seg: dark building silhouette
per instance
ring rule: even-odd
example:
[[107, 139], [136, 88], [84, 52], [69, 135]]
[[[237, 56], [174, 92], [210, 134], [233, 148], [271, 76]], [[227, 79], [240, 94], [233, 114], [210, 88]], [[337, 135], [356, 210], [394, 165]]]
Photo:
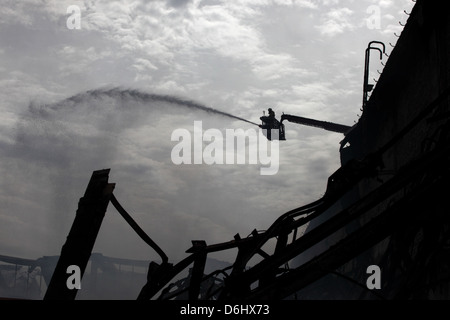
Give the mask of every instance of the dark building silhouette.
[[[175, 265], [161, 252], [162, 263], [150, 262], [146, 279], [141, 284], [139, 299], [216, 299], [220, 300], [251, 299], [448, 299], [450, 295], [450, 204], [447, 200], [450, 174], [450, 17], [444, 1], [417, 1], [375, 87], [369, 90], [364, 82], [363, 112], [358, 122], [348, 130], [337, 130], [346, 133], [340, 147], [341, 167], [329, 177], [324, 196], [313, 203], [303, 205], [279, 216], [266, 231], [253, 231], [246, 239], [237, 234], [229, 242], [210, 245], [201, 240], [195, 240], [186, 252], [191, 255]], [[205, 268], [208, 253], [237, 248], [236, 259], [233, 264], [208, 273]], [[110, 274], [114, 274], [104, 260], [98, 260], [94, 270], [101, 269]], [[305, 234], [297, 235], [298, 228], [309, 225]], [[270, 252], [264, 245], [270, 241], [276, 242]], [[259, 255], [260, 261], [250, 266], [248, 261]], [[186, 278], [176, 278], [184, 270], [188, 270]], [[157, 246], [148, 238], [149, 245], [157, 251]], [[297, 123], [305, 123], [306, 119], [297, 117]], [[66, 251], [67, 258], [72, 258], [73, 252]], [[133, 222], [125, 211], [127, 223]], [[75, 231], [84, 231], [81, 223]]]

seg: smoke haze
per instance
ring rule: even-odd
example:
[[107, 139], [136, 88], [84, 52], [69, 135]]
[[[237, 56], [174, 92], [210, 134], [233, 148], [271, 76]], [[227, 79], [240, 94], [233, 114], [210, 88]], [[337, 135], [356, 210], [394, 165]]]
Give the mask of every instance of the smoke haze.
[[[141, 226], [173, 259], [182, 259], [192, 240], [201, 238], [210, 243], [229, 241], [238, 231], [246, 236], [255, 228], [264, 229], [280, 214], [296, 205], [298, 201], [285, 192], [292, 186], [285, 171], [269, 179], [260, 176], [259, 165], [174, 165], [169, 157], [174, 143], [170, 140], [171, 132], [177, 128], [193, 129], [194, 120], [203, 120], [204, 130], [210, 127], [222, 130], [226, 128], [247, 128], [252, 125], [240, 118], [191, 101], [133, 90], [115, 88], [94, 90], [78, 94], [53, 104], [31, 103], [16, 125], [14, 141], [3, 144], [4, 156], [1, 168], [2, 173], [1, 188], [2, 200], [10, 215], [2, 217], [11, 232], [2, 232], [3, 253], [36, 258], [43, 255], [58, 254], [74, 218], [78, 200], [83, 194], [92, 171], [111, 167], [110, 181], [116, 183], [115, 195]], [[157, 258], [110, 206], [96, 245], [98, 251], [110, 256], [144, 259]]]
[[[172, 148], [171, 133], [178, 128], [193, 130], [194, 121], [202, 121], [203, 129], [252, 129], [264, 110], [271, 106], [279, 119], [282, 112], [320, 120], [352, 125], [360, 112], [365, 49], [369, 41], [376, 40], [394, 44], [401, 29], [413, 2], [385, 0], [379, 3], [381, 28], [367, 28], [368, 8], [374, 1], [213, 1], [120, 1], [116, 0], [74, 1], [7, 1], [0, 13], [0, 151], [0, 254], [34, 259], [47, 255], [58, 255], [72, 224], [78, 203], [94, 170], [111, 168], [110, 181], [116, 183], [115, 196], [141, 227], [167, 254], [172, 262], [184, 258], [192, 240], [205, 240], [209, 244], [232, 240], [236, 232], [245, 238], [253, 229], [266, 230], [276, 218], [287, 211], [320, 198], [325, 191], [327, 178], [339, 167], [339, 134], [293, 124], [286, 124], [286, 141], [280, 143], [280, 162], [278, 174], [271, 176], [260, 176], [260, 165], [174, 165], [170, 157]], [[146, 260], [160, 259], [131, 229], [113, 207], [109, 206], [94, 249], [106, 256]], [[80, 6], [81, 29], [67, 29], [67, 8], [72, 5]], [[378, 77], [377, 69], [382, 70], [381, 61], [373, 61], [373, 77]], [[235, 253], [228, 253], [216, 259], [230, 261]]]

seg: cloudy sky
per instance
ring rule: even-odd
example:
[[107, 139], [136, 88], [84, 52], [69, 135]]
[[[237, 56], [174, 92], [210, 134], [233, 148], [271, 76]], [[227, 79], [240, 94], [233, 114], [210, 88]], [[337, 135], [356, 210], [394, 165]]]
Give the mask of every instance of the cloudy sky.
[[[85, 1], [69, 0], [7, 0], [2, 2], [0, 17], [0, 254], [31, 258], [59, 254], [72, 223], [78, 203], [94, 170], [111, 167], [110, 181], [116, 183], [114, 194], [140, 225], [162, 248], [173, 262], [183, 258], [191, 240], [204, 239], [210, 244], [231, 240], [236, 233], [246, 236], [254, 229], [265, 230], [280, 214], [317, 199], [324, 194], [327, 177], [339, 167], [339, 145], [342, 135], [286, 122], [286, 140], [279, 144], [280, 165], [276, 175], [260, 175], [261, 164], [174, 164], [170, 155], [177, 142], [170, 139], [175, 129], [194, 130], [194, 121], [202, 121], [203, 131], [212, 128], [224, 133], [228, 129], [258, 129], [247, 122], [175, 103], [183, 100], [212, 108], [258, 123], [263, 111], [272, 106], [279, 117], [282, 112], [350, 125], [356, 123], [361, 112], [364, 53], [369, 41], [384, 41], [389, 56], [414, 3], [410, 0], [246, 0], [232, 1], [210, 0], [89, 0]], [[113, 257], [158, 260], [158, 256], [140, 240], [110, 205], [94, 250]], [[384, 67], [373, 54], [370, 79], [373, 84]]]

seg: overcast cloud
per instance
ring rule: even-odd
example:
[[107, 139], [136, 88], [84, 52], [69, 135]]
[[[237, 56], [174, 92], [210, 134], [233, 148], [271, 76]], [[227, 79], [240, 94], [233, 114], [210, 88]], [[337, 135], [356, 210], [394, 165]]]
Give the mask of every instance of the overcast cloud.
[[[110, 181], [116, 183], [115, 195], [140, 225], [166, 252], [173, 262], [183, 258], [191, 240], [204, 239], [210, 244], [231, 240], [236, 233], [246, 236], [254, 229], [264, 230], [284, 212], [318, 199], [324, 193], [328, 176], [339, 167], [339, 145], [342, 135], [286, 122], [286, 140], [280, 143], [280, 168], [276, 175], [260, 176], [260, 165], [174, 165], [170, 156], [176, 142], [170, 140], [172, 132], [180, 127], [193, 131], [194, 121], [203, 121], [203, 129], [214, 128], [221, 130], [258, 128], [247, 122], [175, 103], [156, 97], [172, 96], [219, 110], [258, 123], [263, 111], [272, 106], [279, 117], [282, 112], [350, 125], [356, 122], [360, 113], [365, 49], [371, 40], [383, 41], [389, 54], [402, 28], [414, 3], [409, 0], [271, 0], [210, 1], [192, 0], [148, 1], [94, 1], [11, 0], [3, 2], [0, 17], [0, 134], [0, 254], [31, 258], [59, 254], [72, 223], [78, 203], [94, 170], [111, 168]], [[94, 250], [110, 256], [137, 259], [158, 259], [110, 205]], [[68, 29], [67, 21], [72, 15], [66, 10], [73, 4], [81, 9], [81, 29]], [[374, 55], [371, 66], [371, 83], [383, 67]], [[370, 28], [367, 23], [374, 13], [379, 13], [379, 28]]]

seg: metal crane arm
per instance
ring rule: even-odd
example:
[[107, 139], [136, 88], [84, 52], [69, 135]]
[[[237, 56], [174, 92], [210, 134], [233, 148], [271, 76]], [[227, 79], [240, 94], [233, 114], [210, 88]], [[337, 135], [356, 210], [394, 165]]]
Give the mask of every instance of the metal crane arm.
[[321, 128], [326, 130], [345, 134], [346, 133], [348, 132], [351, 127], [350, 126], [334, 123], [323, 121], [311, 119], [303, 117], [286, 114], [283, 114], [280, 120], [281, 124], [284, 120], [288, 120], [290, 122]]

